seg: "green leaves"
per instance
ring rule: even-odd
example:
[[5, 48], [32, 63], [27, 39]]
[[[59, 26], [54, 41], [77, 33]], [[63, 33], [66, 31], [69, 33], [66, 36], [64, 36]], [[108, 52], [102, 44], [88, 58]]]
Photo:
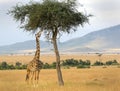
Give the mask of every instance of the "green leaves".
[[[82, 25], [83, 27], [84, 23], [88, 22], [89, 19], [87, 18], [90, 17], [83, 14], [80, 11], [79, 13], [75, 7], [75, 3], [71, 3], [59, 2], [56, 0], [43, 0], [43, 2], [42, 3], [34, 2], [30, 2], [29, 4], [23, 5], [19, 5], [19, 4], [14, 7], [13, 8], [10, 12], [9, 10], [9, 14], [13, 16], [13, 17], [16, 21], [20, 21], [21, 23], [21, 28], [23, 28], [27, 31], [33, 31], [33, 32], [37, 31], [37, 29], [42, 27], [45, 31], [51, 32], [54, 31], [54, 28], [57, 28], [57, 33], [64, 32], [70, 33], [73, 29], [73, 32], [77, 26]], [[48, 33], [46, 34], [50, 34], [52, 33]]]

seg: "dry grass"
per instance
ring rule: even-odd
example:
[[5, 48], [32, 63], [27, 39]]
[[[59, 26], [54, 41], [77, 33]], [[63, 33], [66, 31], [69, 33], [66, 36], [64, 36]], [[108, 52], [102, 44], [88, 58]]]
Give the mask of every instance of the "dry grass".
[[14, 70], [0, 71], [0, 91], [120, 91], [120, 85], [119, 87], [120, 81], [120, 68], [114, 67], [116, 68], [110, 67], [105, 68], [96, 67], [98, 68], [82, 69], [62, 69], [64, 81], [65, 82], [65, 86], [61, 87], [59, 87], [57, 83], [57, 79], [56, 70], [41, 70], [39, 84], [36, 88], [31, 85], [27, 85], [25, 82], [25, 76], [26, 72], [24, 69], [23, 71], [19, 70]]
[[[25, 55], [18, 55], [8, 56], [4, 55], [6, 56], [0, 56], [0, 62], [3, 61], [7, 61], [9, 63], [14, 63], [18, 61], [26, 64], [27, 63], [33, 59], [33, 56], [29, 55], [28, 57], [28, 55], [24, 56]], [[96, 61], [97, 60], [99, 60], [99, 56], [98, 58], [97, 54], [62, 54], [61, 56], [61, 60], [73, 58], [75, 59], [90, 60], [92, 63]], [[109, 60], [113, 60], [116, 59], [119, 63], [120, 61], [120, 54], [105, 54], [101, 56], [101, 60], [104, 62]], [[45, 62], [49, 63], [53, 63], [51, 62], [55, 61], [55, 57], [52, 53], [51, 55], [49, 54], [43, 54], [42, 56], [41, 54], [41, 59], [45, 64]]]
[[[120, 85], [119, 87], [120, 81], [120, 68], [114, 67], [109, 67], [105, 68], [99, 67], [92, 67], [94, 68], [86, 69], [62, 69], [65, 86], [61, 87], [58, 86], [56, 71], [57, 70], [42, 70], [40, 75], [39, 86], [36, 88], [35, 89], [32, 85], [28, 85], [25, 83], [25, 79], [26, 71], [24, 70], [12, 70], [0, 71], [0, 91], [120, 91]], [[18, 61], [23, 63], [27, 63], [34, 57], [32, 56], [27, 56], [20, 55], [16, 56], [0, 56], [0, 61], [6, 61], [9, 63], [14, 63]], [[99, 59], [99, 57], [95, 54], [72, 54], [74, 55], [68, 54], [70, 55], [61, 55], [61, 60], [73, 58], [75, 59], [90, 60], [93, 62]], [[102, 61], [114, 60], [115, 58], [119, 63], [120, 61], [120, 55], [118, 54], [105, 54], [101, 56]], [[44, 62], [53, 63], [51, 62], [55, 61], [55, 56], [53, 55], [41, 55], [41, 60]]]

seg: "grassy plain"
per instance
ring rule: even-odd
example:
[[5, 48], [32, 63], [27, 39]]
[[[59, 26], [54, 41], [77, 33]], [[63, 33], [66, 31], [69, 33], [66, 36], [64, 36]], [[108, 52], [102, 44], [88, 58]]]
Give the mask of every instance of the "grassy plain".
[[[32, 60], [33, 56], [34, 55], [24, 55], [26, 56], [22, 55], [12, 55], [14, 56], [8, 55], [1, 55], [0, 58], [0, 63], [2, 61], [6, 61], [8, 63], [13, 63], [11, 64], [18, 62], [25, 63], [25, 64]], [[74, 58], [75, 59], [90, 60], [92, 63], [96, 61], [97, 60], [99, 60], [99, 58], [97, 54], [61, 54], [61, 60], [69, 59]], [[101, 61], [103, 62], [116, 59], [119, 63], [120, 61], [120, 54], [103, 54], [101, 57]], [[45, 62], [50, 63], [54, 62], [55, 60], [55, 55], [51, 54], [43, 54], [41, 55], [41, 59], [45, 64]]]
[[45, 70], [41, 70], [39, 83], [38, 87], [34, 87], [31, 85], [27, 85], [25, 81], [25, 77], [26, 71], [24, 70], [12, 70], [0, 71], [0, 91], [120, 91], [120, 68], [114, 67], [109, 67], [105, 68], [99, 67], [95, 67], [97, 68], [83, 69], [77, 69], [73, 68], [69, 69], [62, 69], [64, 81], [65, 82], [65, 86], [61, 87], [59, 87], [57, 83], [57, 79], [56, 70], [54, 69]]
[[[36, 88], [31, 85], [27, 85], [25, 81], [26, 70], [1, 70], [0, 73], [0, 91], [120, 91], [120, 68], [116, 67], [118, 66], [112, 66], [114, 67], [109, 67], [105, 68], [101, 67], [93, 67], [89, 69], [78, 69], [74, 68], [66, 69], [62, 69], [63, 76], [65, 84], [65, 86], [61, 87], [58, 86], [56, 71], [55, 69], [46, 69], [41, 70], [39, 84], [37, 88]], [[1, 57], [0, 55], [0, 61], [7, 61], [7, 63], [14, 63], [18, 61], [23, 63], [27, 63], [33, 58], [32, 54], [31, 56], [25, 55], [27, 56], [20, 55], [16, 55], [10, 56], [6, 55], [2, 55]], [[90, 60], [93, 62], [99, 59], [99, 57], [95, 54], [69, 54], [65, 55], [61, 55], [61, 60], [73, 58], [75, 59]], [[113, 60], [116, 59], [119, 63], [120, 61], [120, 54], [105, 54], [101, 56], [102, 61], [104, 62], [109, 60]], [[54, 55], [41, 55], [41, 60], [44, 62], [51, 63], [56, 60]]]

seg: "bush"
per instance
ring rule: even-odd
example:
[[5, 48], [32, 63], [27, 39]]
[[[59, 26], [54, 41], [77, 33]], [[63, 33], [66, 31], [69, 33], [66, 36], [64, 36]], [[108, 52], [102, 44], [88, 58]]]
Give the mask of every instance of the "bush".
[[119, 63], [115, 60], [111, 61], [107, 61], [106, 64], [107, 65], [119, 65]]
[[91, 65], [91, 64], [90, 60], [83, 61], [80, 59], [78, 63], [80, 65]]
[[22, 63], [18, 62], [16, 62], [15, 66], [19, 67], [23, 64]]
[[8, 65], [7, 62], [2, 62], [0, 66], [2, 66], [0, 68], [1, 70], [8, 69]]
[[95, 66], [103, 66], [105, 64], [103, 62], [97, 61], [92, 65]]
[[90, 66], [88, 65], [78, 65], [77, 68], [90, 68]]
[[15, 65], [11, 64], [7, 64], [7, 62], [2, 62], [0, 65], [0, 70], [4, 70], [11, 69], [11, 70], [14, 69], [26, 69], [27, 65], [22, 65], [22, 63], [18, 62], [17, 61]]
[[9, 65], [8, 68], [12, 70], [13, 69], [15, 69], [15, 66], [13, 65]]
[[67, 66], [68, 65], [73, 67], [77, 65], [78, 65], [78, 61], [73, 59], [66, 59], [64, 62], [63, 60], [61, 65], [63, 66]]
[[64, 66], [71, 66], [72, 67], [80, 65], [91, 65], [91, 62], [89, 60], [83, 61], [80, 59], [81, 60], [70, 59], [66, 59], [64, 62], [63, 60], [61, 65]]
[[43, 65], [43, 69], [55, 69], [56, 67], [56, 62], [54, 62], [51, 64], [46, 63]]
[[26, 69], [27, 68], [27, 64], [26, 66], [25, 64], [21, 66], [23, 68], [21, 69]]
[[70, 67], [68, 66], [64, 66], [63, 69], [70, 69]]
[[50, 69], [52, 67], [47, 63], [46, 62], [43, 66], [43, 69]]
[[55, 69], [56, 67], [56, 62], [53, 62], [51, 65], [50, 64], [51, 68]]

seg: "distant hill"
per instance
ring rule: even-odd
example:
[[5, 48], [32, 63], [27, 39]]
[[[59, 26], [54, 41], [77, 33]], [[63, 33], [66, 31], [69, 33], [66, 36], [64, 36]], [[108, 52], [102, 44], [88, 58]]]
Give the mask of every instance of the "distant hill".
[[94, 51], [92, 52], [99, 51], [97, 52], [102, 51], [104, 51], [102, 52], [108, 51], [112, 49], [112, 50], [116, 49], [120, 49], [120, 40], [119, 42], [120, 34], [120, 25], [116, 25], [118, 26], [115, 26], [103, 29], [98, 31], [92, 32], [82, 37], [73, 39], [68, 41], [64, 43], [65, 47], [64, 45], [65, 50], [69, 45], [69, 48], [67, 48], [72, 50], [70, 51], [75, 51], [75, 50], [83, 52], [89, 52]]
[[[33, 52], [34, 52], [36, 47], [36, 43], [35, 40], [30, 40], [28, 41], [20, 42], [13, 44], [4, 46], [0, 46], [0, 54], [4, 54], [15, 53], [22, 53], [25, 52], [23, 53], [30, 52], [28, 53]], [[41, 39], [40, 43], [41, 47], [42, 50], [49, 49], [49, 47], [50, 43], [48, 42], [42, 41]]]
[[[59, 48], [61, 52], [88, 52], [86, 53], [91, 52], [120, 52], [120, 39], [119, 41], [120, 35], [120, 25], [116, 25], [116, 26], [111, 27], [92, 32], [82, 37], [77, 38], [69, 40], [69, 41], [64, 42], [60, 43], [58, 41]], [[35, 40], [28, 40], [30, 41], [26, 41], [13, 44], [12, 45], [0, 46], [0, 54], [13, 53], [31, 52], [32, 52], [36, 51], [35, 50], [36, 45]], [[50, 52], [53, 48], [52, 49], [52, 44], [50, 42], [42, 41], [42, 40], [40, 41], [41, 47], [41, 51], [44, 52]]]

